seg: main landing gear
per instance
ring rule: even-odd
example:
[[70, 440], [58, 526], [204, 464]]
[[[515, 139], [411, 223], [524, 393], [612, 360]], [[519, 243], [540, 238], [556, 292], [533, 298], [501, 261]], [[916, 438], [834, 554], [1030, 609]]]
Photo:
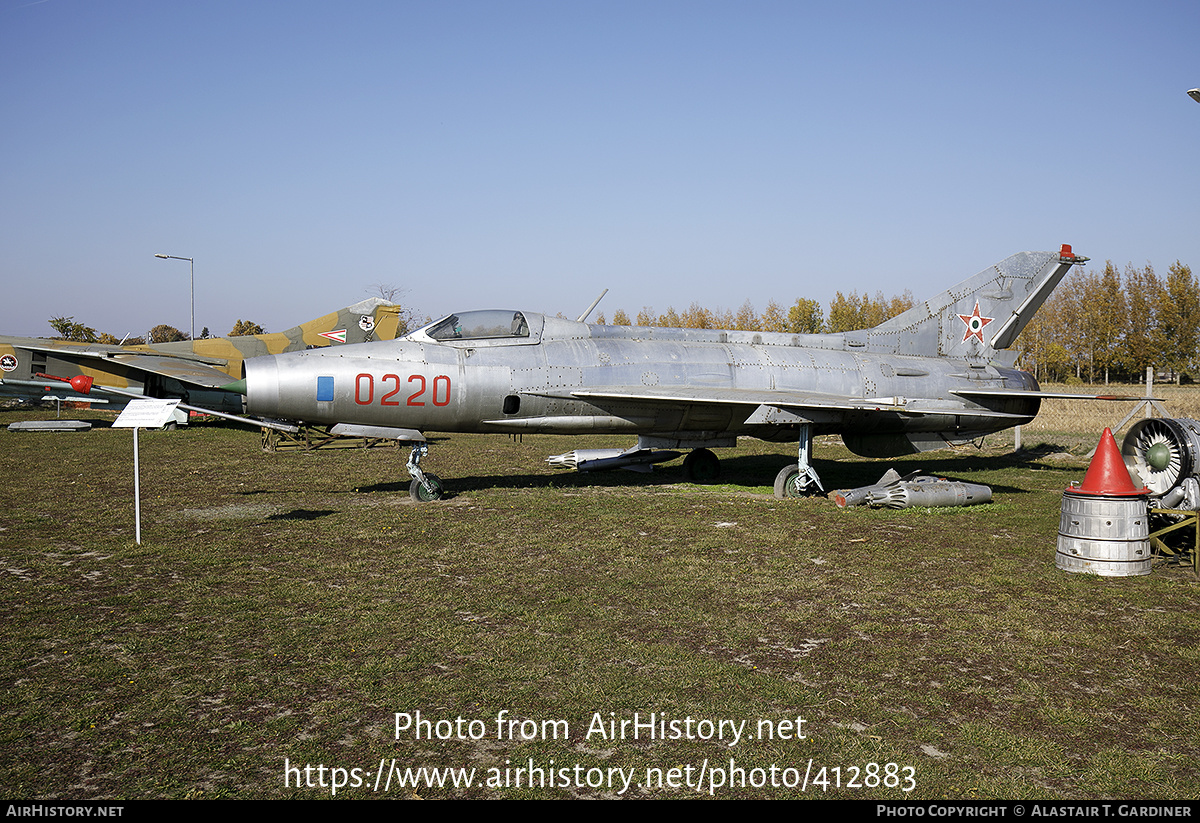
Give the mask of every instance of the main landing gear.
[[[798, 457], [796, 464], [786, 466], [777, 474], [774, 484], [775, 498], [783, 499], [808, 496], [825, 491], [818, 474], [811, 461], [812, 443], [812, 425], [804, 424], [799, 427]], [[683, 473], [685, 481], [701, 485], [715, 483], [720, 475], [720, 465], [717, 456], [707, 448], [695, 448], [684, 458]]]
[[[807, 496], [825, 491], [818, 474], [811, 462], [812, 440], [811, 426], [806, 424], [799, 427], [798, 459], [796, 464], [786, 466], [777, 474], [774, 484], [774, 496], [781, 499]], [[421, 471], [420, 462], [428, 453], [428, 447], [424, 442], [414, 443], [406, 467], [412, 478], [409, 490], [413, 501], [427, 502], [443, 498], [445, 493], [444, 484], [438, 476]], [[687, 482], [704, 485], [717, 482], [721, 473], [720, 460], [709, 448], [694, 448], [683, 460], [683, 475]]]
[[811, 463], [812, 434], [810, 425], [800, 425], [797, 464], [786, 466], [777, 474], [774, 485], [775, 498], [782, 499], [807, 496], [819, 492], [824, 492], [823, 486], [815, 469]]
[[435, 475], [423, 472], [419, 466], [420, 460], [428, 454], [428, 446], [422, 442], [413, 445], [406, 467], [413, 479], [409, 488], [411, 499], [420, 502], [427, 502], [440, 499], [444, 496], [444, 486], [440, 478]]
[[[777, 498], [782, 499], [807, 496], [825, 491], [818, 474], [811, 461], [812, 443], [812, 425], [804, 424], [799, 427], [798, 457], [796, 464], [784, 467], [776, 476], [774, 484], [774, 493]], [[705, 448], [696, 448], [685, 457], [683, 465], [684, 480], [698, 484], [714, 484], [720, 476], [719, 460], [713, 452]]]

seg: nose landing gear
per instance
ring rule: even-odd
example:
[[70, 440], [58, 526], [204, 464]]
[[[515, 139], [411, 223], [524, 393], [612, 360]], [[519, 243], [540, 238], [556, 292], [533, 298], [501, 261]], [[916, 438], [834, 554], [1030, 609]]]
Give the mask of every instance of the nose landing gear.
[[413, 479], [409, 489], [411, 498], [418, 502], [428, 502], [440, 499], [444, 496], [444, 485], [439, 477], [422, 471], [419, 466], [420, 460], [428, 454], [428, 446], [422, 442], [413, 445], [406, 467]]

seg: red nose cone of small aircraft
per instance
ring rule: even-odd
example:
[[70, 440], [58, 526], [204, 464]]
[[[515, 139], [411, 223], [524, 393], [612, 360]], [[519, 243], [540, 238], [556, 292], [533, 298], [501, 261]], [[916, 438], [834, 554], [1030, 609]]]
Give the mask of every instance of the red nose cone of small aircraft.
[[1083, 483], [1079, 486], [1067, 490], [1097, 496], [1125, 496], [1148, 495], [1150, 491], [1146, 488], [1136, 488], [1110, 429], [1105, 428], [1094, 456], [1085, 475]]
[[68, 383], [73, 389], [81, 394], [89, 394], [94, 382], [92, 377], [84, 375], [78, 375], [69, 379], [41, 372], [37, 372], [34, 376], [52, 380]]

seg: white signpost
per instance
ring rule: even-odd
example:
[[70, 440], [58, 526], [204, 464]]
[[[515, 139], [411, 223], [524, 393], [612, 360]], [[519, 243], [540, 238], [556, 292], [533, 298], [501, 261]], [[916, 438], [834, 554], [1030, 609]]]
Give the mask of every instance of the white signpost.
[[179, 400], [138, 399], [130, 401], [124, 410], [112, 424], [112, 428], [133, 428], [133, 447], [135, 514], [135, 539], [139, 546], [141, 542], [140, 513], [140, 496], [138, 428], [159, 428], [167, 424], [172, 418]]

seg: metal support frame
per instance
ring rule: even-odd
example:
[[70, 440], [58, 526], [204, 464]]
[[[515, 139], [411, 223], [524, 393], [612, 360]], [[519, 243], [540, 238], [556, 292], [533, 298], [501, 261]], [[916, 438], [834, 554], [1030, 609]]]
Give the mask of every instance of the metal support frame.
[[[1188, 510], [1151, 508], [1150, 513], [1182, 518], [1175, 523], [1150, 533], [1149, 538], [1155, 554], [1183, 559], [1190, 553], [1194, 574], [1200, 577], [1200, 512]], [[1175, 549], [1169, 546], [1161, 539], [1164, 535], [1187, 528], [1193, 528], [1193, 538], [1190, 548]]]
[[306, 450], [341, 448], [370, 448], [381, 445], [391, 445], [397, 441], [381, 438], [352, 437], [337, 435], [308, 426], [301, 426], [298, 432], [293, 433], [264, 428], [262, 430], [262, 451], [267, 452], [290, 450]]

